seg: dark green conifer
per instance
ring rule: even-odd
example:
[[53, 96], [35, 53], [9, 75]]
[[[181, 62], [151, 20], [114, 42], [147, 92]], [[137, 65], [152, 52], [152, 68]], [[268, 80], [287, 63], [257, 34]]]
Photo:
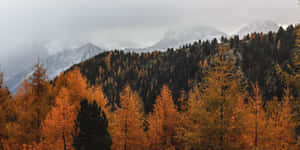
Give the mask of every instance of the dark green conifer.
[[81, 103], [81, 108], [79, 113], [78, 114], [76, 124], [76, 128], [78, 132], [78, 136], [74, 138], [74, 146], [76, 150], [109, 150], [112, 143], [110, 135], [108, 131], [108, 121], [104, 112], [98, 105], [96, 101], [93, 102], [93, 104], [89, 104], [87, 100], [85, 98]]

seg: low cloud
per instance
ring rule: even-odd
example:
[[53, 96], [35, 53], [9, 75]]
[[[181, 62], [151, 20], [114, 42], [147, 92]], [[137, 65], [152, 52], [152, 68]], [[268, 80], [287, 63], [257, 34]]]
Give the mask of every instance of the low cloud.
[[64, 47], [69, 47], [74, 46], [78, 43], [92, 42], [102, 47], [110, 47], [114, 48], [123, 47], [138, 47], [149, 46], [162, 37], [163, 33], [173, 26], [194, 24], [192, 25], [210, 25], [218, 28], [228, 33], [242, 24], [256, 20], [272, 20], [280, 24], [296, 23], [299, 18], [300, 10], [296, 0], [225, 0], [227, 1], [213, 0], [200, 1], [194, 0], [153, 0], [149, 1], [141, 0], [43, 0], [0, 0], [0, 63], [5, 65], [12, 62], [17, 63], [27, 59], [31, 59], [30, 55], [43, 55], [51, 43], [57, 43], [56, 48], [52, 48], [53, 52], [58, 51]]

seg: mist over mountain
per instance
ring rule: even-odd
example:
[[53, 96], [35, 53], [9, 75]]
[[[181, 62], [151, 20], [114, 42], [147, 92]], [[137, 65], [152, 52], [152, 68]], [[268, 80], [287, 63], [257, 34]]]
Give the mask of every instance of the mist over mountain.
[[[57, 52], [53, 54], [49, 54], [45, 48], [43, 48], [48, 46], [35, 47], [36, 49], [40, 49], [43, 51], [37, 51], [40, 53], [30, 53], [26, 55], [24, 60], [22, 60], [24, 63], [17, 65], [11, 62], [11, 66], [19, 66], [17, 67], [8, 67], [12, 70], [7, 70], [3, 69], [5, 77], [5, 83], [11, 91], [15, 92], [18, 87], [25, 77], [31, 76], [32, 68], [39, 58], [45, 68], [47, 68], [47, 74], [49, 79], [53, 79], [58, 75], [65, 70], [69, 69], [72, 65], [77, 64], [88, 59], [93, 57], [105, 51], [104, 48], [100, 48], [92, 43], [88, 43], [81, 46], [66, 48]], [[152, 46], [143, 48], [127, 48], [119, 49], [125, 52], [135, 52], [139, 53], [146, 52], [151, 52], [156, 50], [160, 51], [164, 51], [168, 48], [179, 48], [180, 46], [200, 40], [211, 40], [215, 38], [219, 39], [221, 36], [227, 37], [235, 35], [239, 35], [240, 37], [252, 32], [261, 32], [266, 33], [270, 31], [274, 32], [278, 30], [279, 26], [275, 23], [271, 21], [256, 21], [243, 26], [235, 31], [230, 33], [225, 33], [213, 27], [205, 26], [196, 26], [188, 28], [176, 28], [168, 30], [160, 40]], [[139, 45], [135, 42], [125, 42], [123, 46], [125, 47], [126, 43], [132, 45]], [[109, 48], [105, 49], [109, 51]], [[29, 59], [26, 59], [27, 55]]]

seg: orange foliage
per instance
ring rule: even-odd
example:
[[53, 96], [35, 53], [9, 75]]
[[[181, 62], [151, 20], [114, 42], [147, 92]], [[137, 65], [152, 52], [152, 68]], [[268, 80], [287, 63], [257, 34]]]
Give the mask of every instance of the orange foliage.
[[87, 92], [88, 86], [86, 78], [83, 77], [78, 68], [75, 69], [60, 76], [58, 78], [55, 83], [55, 93], [58, 93], [62, 87], [66, 87], [69, 91], [71, 102], [71, 103], [75, 105], [77, 110], [79, 110], [81, 100], [87, 97], [88, 91]]
[[284, 150], [297, 149], [295, 146], [296, 142], [295, 135], [295, 129], [296, 125], [295, 122], [292, 117], [292, 109], [291, 102], [292, 96], [291, 98], [289, 89], [285, 89], [285, 95], [281, 102], [277, 100], [274, 100], [268, 103], [268, 108], [267, 106], [268, 114], [268, 123], [267, 128], [270, 135], [269, 140], [268, 138], [268, 143], [266, 143], [267, 149], [280, 150]]
[[108, 109], [106, 109], [108, 103], [108, 99], [106, 98], [104, 94], [101, 86], [96, 86], [98, 87], [92, 87], [88, 89], [88, 93], [87, 98], [90, 104], [91, 103], [92, 105], [93, 101], [96, 101], [99, 107], [104, 110], [106, 114], [108, 113]]
[[267, 119], [265, 111], [263, 107], [262, 95], [261, 94], [259, 89], [258, 84], [254, 85], [253, 84], [253, 89], [254, 95], [251, 97], [249, 97], [247, 118], [246, 122], [247, 128], [247, 132], [244, 136], [244, 137], [248, 143], [251, 149], [266, 149], [266, 147], [265, 147], [269, 134], [268, 136], [267, 127]]
[[16, 121], [7, 125], [7, 127], [12, 135], [10, 135], [8, 143], [19, 144], [19, 145], [26, 144], [31, 144], [40, 140], [40, 131], [41, 123], [45, 118], [52, 104], [52, 87], [49, 82], [45, 73], [47, 71], [42, 68], [39, 63], [35, 66], [33, 75], [29, 79], [24, 81], [18, 90], [16, 96], [16, 108], [15, 106], [17, 116]]
[[148, 118], [149, 127], [148, 128], [148, 134], [149, 138], [147, 147], [150, 149], [154, 150], [170, 148], [174, 146], [176, 133], [175, 129], [178, 124], [178, 119], [179, 119], [177, 111], [173, 101], [171, 92], [166, 85], [164, 85], [161, 92], [160, 96], [157, 97], [156, 102], [154, 105], [154, 108], [153, 113], [150, 114]]
[[116, 111], [113, 114], [112, 122], [110, 126], [110, 130], [112, 138], [113, 143], [111, 148], [114, 150], [143, 150], [144, 148], [145, 135], [144, 130], [143, 123], [144, 125], [144, 115], [142, 102], [140, 98], [137, 93], [132, 91], [129, 85], [127, 85], [121, 93], [120, 96], [120, 107], [117, 107]]
[[76, 112], [75, 107], [71, 104], [70, 100], [70, 96], [68, 91], [66, 88], [62, 88], [59, 94], [56, 98], [56, 103], [55, 105], [47, 116], [47, 117], [44, 122], [42, 128], [42, 135], [43, 139], [40, 144], [41, 146], [44, 150], [48, 149], [50, 150], [54, 149], [59, 150], [72, 150], [73, 148], [73, 138], [75, 135], [75, 128]]

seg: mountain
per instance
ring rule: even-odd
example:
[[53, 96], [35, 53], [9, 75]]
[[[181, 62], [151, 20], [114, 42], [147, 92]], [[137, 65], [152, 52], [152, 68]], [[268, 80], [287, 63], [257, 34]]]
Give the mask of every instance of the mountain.
[[272, 21], [255, 21], [250, 23], [242, 26], [237, 30], [230, 35], [239, 35], [241, 37], [246, 35], [250, 33], [256, 32], [261, 33], [266, 33], [271, 32], [269, 31], [275, 32], [279, 29], [279, 25]]
[[212, 27], [204, 26], [199, 26], [195, 27], [182, 29], [176, 29], [170, 30], [164, 34], [163, 38], [152, 46], [151, 48], [156, 49], [176, 48], [185, 44], [200, 40], [211, 40], [215, 38], [219, 38], [222, 36], [226, 36], [226, 33], [224, 33]]
[[88, 43], [76, 49], [72, 50], [66, 50], [51, 56], [44, 60], [42, 63], [47, 70], [47, 74], [49, 78], [49, 79], [53, 79], [63, 71], [67, 69], [72, 66], [72, 65], [77, 64], [90, 58], [100, 53], [106, 51], [90, 43]]
[[[168, 48], [177, 48], [188, 43], [192, 43], [199, 40], [211, 40], [215, 38], [219, 38], [222, 36], [228, 37], [226, 33], [220, 31], [212, 27], [204, 26], [194, 26], [196, 27], [184, 28], [178, 28], [172, 29], [166, 32], [161, 40], [154, 44], [153, 46], [145, 48], [128, 48], [120, 49], [126, 52], [135, 52], [139, 53], [146, 52], [151, 52], [155, 50], [164, 51]], [[72, 65], [77, 64], [90, 58], [104, 51], [104, 49], [96, 46], [90, 43], [88, 43], [78, 48], [68, 49], [46, 57], [44, 58], [40, 58], [41, 62], [48, 71], [47, 72], [49, 79], [53, 79], [61, 72], [71, 67]], [[249, 33], [254, 32], [261, 32], [265, 33], [271, 31], [276, 32], [280, 26], [275, 23], [271, 21], [256, 21], [245, 25], [244, 25], [230, 35], [236, 35], [243, 36]], [[23, 80], [23, 79], [28, 77], [32, 72], [33, 64], [25, 65], [22, 69], [16, 69], [19, 71], [12, 73], [5, 73], [5, 82], [8, 87], [11, 91], [15, 92], [18, 87]]]
[[[89, 43], [75, 49], [67, 49], [61, 52], [51, 55], [44, 59], [40, 60], [44, 68], [47, 68], [47, 74], [50, 80], [54, 78], [62, 72], [74, 65], [86, 60], [96, 55], [105, 51], [105, 50], [98, 47], [90, 43]], [[32, 73], [32, 69], [34, 65], [32, 64], [20, 71], [14, 74], [8, 75], [7, 74], [8, 78], [6, 78], [5, 83], [12, 92], [16, 92], [17, 89], [24, 79], [24, 78], [28, 78]]]

